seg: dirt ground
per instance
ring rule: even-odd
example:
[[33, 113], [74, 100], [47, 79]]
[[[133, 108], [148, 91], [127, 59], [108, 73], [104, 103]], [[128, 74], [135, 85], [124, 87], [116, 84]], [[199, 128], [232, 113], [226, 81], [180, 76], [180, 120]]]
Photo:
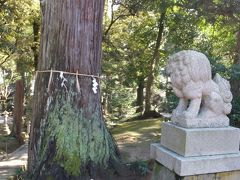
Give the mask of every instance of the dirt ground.
[[7, 155], [11, 153], [17, 149], [17, 148], [21, 146], [19, 145], [18, 141], [15, 138], [8, 136], [0, 135], [0, 160], [6, 157], [7, 157]]
[[117, 126], [113, 129], [112, 130], [113, 135], [115, 138], [122, 156], [123, 162], [144, 161], [146, 161], [150, 159], [149, 154], [150, 156], [150, 145], [151, 143], [155, 143], [160, 141], [160, 129], [162, 120], [160, 119], [152, 119], [148, 120], [141, 120], [123, 123]]
[[17, 174], [19, 170], [20, 171], [22, 170], [20, 169], [25, 169], [27, 162], [27, 144], [21, 145], [18, 149], [11, 153], [9, 153], [7, 157], [5, 156], [0, 162], [0, 180], [5, 180], [12, 176]]
[[[143, 162], [148, 165], [150, 150], [150, 144], [153, 143], [159, 142], [160, 138], [160, 130], [162, 119], [151, 119], [149, 120], [142, 120], [127, 122], [122, 123], [113, 128], [111, 131], [117, 142], [121, 155], [123, 163]], [[8, 136], [0, 136], [0, 138], [3, 138], [2, 140], [0, 139], [0, 150], [2, 147], [2, 152], [4, 153], [5, 144], [8, 142], [8, 157], [3, 160], [0, 160], [0, 180], [7, 179], [8, 176], [16, 174], [17, 170], [22, 167], [26, 166], [27, 158], [27, 146], [26, 144], [22, 146], [12, 153], [9, 152], [17, 148], [18, 145], [16, 141]], [[151, 173], [148, 169], [148, 172], [143, 176], [139, 175], [139, 172], [135, 174], [134, 173], [128, 176], [122, 177], [114, 177], [114, 180], [151, 180]], [[6, 138], [11, 138], [7, 140]]]

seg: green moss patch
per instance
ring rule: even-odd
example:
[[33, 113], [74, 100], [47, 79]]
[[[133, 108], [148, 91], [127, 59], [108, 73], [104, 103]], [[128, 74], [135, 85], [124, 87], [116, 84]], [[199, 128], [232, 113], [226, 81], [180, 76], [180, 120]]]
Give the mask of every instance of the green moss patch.
[[86, 111], [92, 112], [87, 118], [84, 116], [83, 109], [78, 109], [73, 104], [74, 98], [70, 93], [69, 98], [63, 98], [61, 95], [57, 96], [56, 101], [50, 105], [49, 112], [45, 122], [45, 124], [43, 120], [42, 126], [41, 151], [40, 149], [41, 162], [46, 161], [46, 159], [44, 159], [51, 150], [50, 146], [51, 142], [55, 142], [56, 148], [55, 150], [54, 161], [61, 166], [72, 176], [79, 176], [85, 169], [89, 163], [91, 163], [102, 168], [107, 168], [110, 159], [117, 159], [116, 151], [116, 147], [112, 138], [105, 126], [105, 125], [101, 118], [101, 112], [96, 109], [94, 111], [90, 105]]

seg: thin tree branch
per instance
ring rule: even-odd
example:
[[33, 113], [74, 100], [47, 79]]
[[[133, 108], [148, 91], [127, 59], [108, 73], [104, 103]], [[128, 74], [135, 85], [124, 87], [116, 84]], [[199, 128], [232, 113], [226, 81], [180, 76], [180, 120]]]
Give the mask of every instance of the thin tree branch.
[[114, 23], [118, 20], [125, 17], [132, 16], [132, 14], [127, 14], [123, 15], [120, 15], [116, 18], [111, 20], [111, 21], [107, 29], [104, 33], [104, 37], [106, 37]]
[[11, 56], [12, 55], [9, 55], [0, 63], [0, 67], [2, 67], [2, 65], [6, 63]]

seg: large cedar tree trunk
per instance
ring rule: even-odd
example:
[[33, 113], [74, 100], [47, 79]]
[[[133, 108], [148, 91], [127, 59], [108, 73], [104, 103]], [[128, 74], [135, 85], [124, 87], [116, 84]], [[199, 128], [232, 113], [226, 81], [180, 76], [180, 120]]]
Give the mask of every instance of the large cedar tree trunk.
[[23, 142], [22, 135], [21, 137], [23, 122], [23, 118], [22, 120], [24, 113], [24, 105], [23, 107], [24, 99], [24, 84], [22, 78], [21, 80], [17, 80], [15, 84], [16, 86], [16, 90], [14, 99], [14, 103], [13, 120], [13, 124], [12, 128], [11, 135], [17, 138], [20, 144], [24, 143]]
[[[33, 108], [33, 116], [30, 137], [28, 167], [33, 179], [54, 179], [59, 180], [64, 179], [108, 179], [105, 177], [110, 167], [118, 161], [118, 151], [114, 140], [105, 125], [103, 118], [100, 100], [100, 92], [98, 87], [97, 94], [94, 94], [92, 88], [92, 77], [79, 76], [63, 74], [67, 81], [63, 81], [60, 77], [60, 73], [53, 73], [50, 79], [50, 73], [39, 72], [36, 77]], [[98, 75], [100, 71], [101, 48], [102, 34], [101, 30], [104, 2], [104, 0], [46, 0], [42, 2], [42, 27], [41, 34], [40, 53], [38, 67], [38, 71], [49, 70], [56, 70], [93, 75]], [[102, 175], [105, 178], [98, 178]]]

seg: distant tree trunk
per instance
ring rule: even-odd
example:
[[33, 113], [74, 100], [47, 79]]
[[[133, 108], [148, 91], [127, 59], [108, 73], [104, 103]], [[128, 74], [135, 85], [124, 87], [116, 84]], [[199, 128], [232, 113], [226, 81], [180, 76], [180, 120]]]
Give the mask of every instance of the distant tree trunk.
[[[231, 85], [231, 87], [234, 99], [235, 98], [240, 98], [240, 80], [238, 79], [233, 79], [233, 77], [230, 81]], [[234, 64], [236, 65], [240, 65], [240, 31], [238, 31], [236, 35], [237, 42], [236, 47], [234, 59]]]
[[107, 94], [103, 96], [102, 99], [102, 100], [103, 114], [106, 115], [108, 114], [108, 95]]
[[38, 50], [39, 36], [40, 25], [38, 21], [38, 19], [34, 19], [32, 26], [33, 30], [33, 44], [31, 48], [33, 52], [34, 58], [34, 66], [35, 70], [37, 69], [39, 54]]
[[19, 80], [15, 82], [16, 86], [16, 90], [14, 100], [14, 104], [13, 121], [13, 125], [11, 133], [11, 135], [17, 138], [20, 144], [24, 143], [23, 142], [22, 135], [21, 137], [23, 121], [24, 107], [23, 105], [24, 101], [24, 85], [23, 80]]
[[153, 54], [153, 56], [150, 62], [150, 65], [148, 71], [147, 83], [146, 87], [145, 104], [144, 116], [149, 116], [147, 115], [151, 114], [151, 101], [152, 91], [152, 87], [154, 80], [154, 72], [156, 64], [158, 64], [159, 58], [159, 49], [161, 44], [164, 28], [164, 24], [166, 12], [166, 10], [163, 12], [162, 12], [159, 20], [158, 33], [155, 48]]
[[142, 112], [143, 110], [144, 93], [144, 78], [139, 78], [137, 92], [137, 97], [136, 104], [138, 108], [136, 109], [136, 113]]
[[[52, 77], [49, 72], [38, 72], [36, 77], [33, 107], [33, 117], [30, 136], [28, 167], [29, 171], [33, 175], [32, 179], [54, 179], [58, 180], [77, 179], [85, 180], [94, 179], [108, 179], [109, 169], [118, 162], [118, 151], [114, 140], [107, 128], [103, 119], [102, 109], [101, 107], [99, 86], [96, 95], [92, 89], [92, 77], [63, 74], [64, 78], [58, 73], [52, 73]], [[51, 70], [55, 70], [99, 76], [100, 70], [100, 66], [102, 34], [101, 29], [104, 4], [104, 0], [44, 0], [41, 5], [43, 17], [41, 34], [40, 53], [38, 67], [38, 71]], [[95, 79], [99, 82], [98, 78]]]

